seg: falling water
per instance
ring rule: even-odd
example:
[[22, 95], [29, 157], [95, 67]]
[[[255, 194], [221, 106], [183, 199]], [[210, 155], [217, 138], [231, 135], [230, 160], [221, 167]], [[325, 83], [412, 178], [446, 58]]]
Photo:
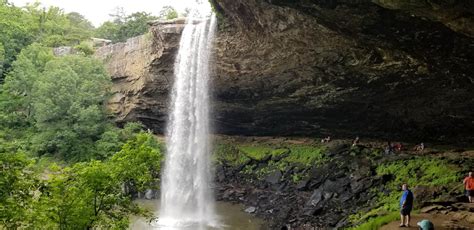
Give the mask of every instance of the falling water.
[[216, 21], [208, 1], [204, 0], [196, 5], [195, 9], [191, 11], [181, 37], [179, 50], [174, 69], [175, 80], [172, 95], [172, 101], [167, 133], [167, 150], [166, 161], [162, 181], [162, 188], [160, 212], [158, 221], [159, 229], [191, 229], [204, 228], [215, 225], [215, 218], [213, 192], [211, 188], [212, 178], [210, 160], [209, 127], [209, 95], [208, 91], [210, 51], [214, 34]]

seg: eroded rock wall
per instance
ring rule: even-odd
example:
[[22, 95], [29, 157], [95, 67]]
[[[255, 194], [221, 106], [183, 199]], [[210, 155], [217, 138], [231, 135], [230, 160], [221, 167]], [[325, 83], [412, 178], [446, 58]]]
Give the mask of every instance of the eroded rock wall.
[[151, 129], [162, 133], [166, 119], [169, 91], [172, 85], [173, 77], [173, 66], [179, 43], [180, 36], [183, 28], [183, 21], [176, 21], [171, 24], [160, 24], [160, 26], [152, 26], [149, 33], [141, 36], [132, 38], [123, 43], [119, 43], [103, 47], [97, 50], [95, 56], [105, 62], [108, 72], [111, 74], [113, 83], [112, 94], [108, 104], [108, 108], [119, 124], [131, 121], [140, 121]]
[[474, 40], [462, 33], [458, 33], [438, 22], [418, 17], [406, 12], [386, 9], [370, 2], [353, 4], [347, 1], [249, 1], [219, 0], [216, 4], [233, 29], [223, 30], [217, 43], [217, 85], [216, 89], [217, 112], [222, 112], [217, 118], [223, 131], [250, 134], [308, 134], [321, 132], [330, 134], [353, 135], [394, 138], [438, 139], [471, 136], [474, 130], [473, 89]]
[[[212, 0], [220, 16], [220, 27], [215, 43], [215, 70], [212, 77], [213, 117], [216, 132], [228, 134], [259, 135], [307, 135], [360, 136], [393, 139], [465, 141], [473, 139], [474, 125], [474, 75], [474, 41], [468, 25], [472, 18], [468, 6], [458, 18], [465, 22], [464, 26], [453, 27], [441, 17], [427, 16], [419, 12], [437, 12], [419, 8], [416, 12], [404, 5], [397, 5], [388, 1], [347, 1], [302, 1]], [[100, 49], [97, 55], [107, 62], [115, 83], [115, 95], [111, 101], [111, 109], [118, 116], [118, 121], [139, 120], [158, 132], [163, 132], [166, 116], [166, 106], [172, 80], [172, 66], [178, 46], [181, 24], [170, 25], [154, 24], [150, 35]]]

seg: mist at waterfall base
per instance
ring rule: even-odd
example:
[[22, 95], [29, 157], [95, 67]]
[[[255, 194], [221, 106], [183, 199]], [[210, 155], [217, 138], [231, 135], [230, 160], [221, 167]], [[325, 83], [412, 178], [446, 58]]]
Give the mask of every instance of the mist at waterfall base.
[[156, 223], [157, 229], [201, 229], [214, 228], [220, 225], [216, 214], [212, 186], [212, 171], [210, 163], [209, 117], [209, 97], [208, 93], [209, 77], [209, 62], [212, 43], [215, 31], [216, 19], [207, 0], [195, 5], [189, 16], [181, 37], [179, 51], [175, 62], [174, 73], [175, 79], [171, 99], [170, 117], [167, 129], [167, 150], [164, 170], [162, 176], [160, 214]]

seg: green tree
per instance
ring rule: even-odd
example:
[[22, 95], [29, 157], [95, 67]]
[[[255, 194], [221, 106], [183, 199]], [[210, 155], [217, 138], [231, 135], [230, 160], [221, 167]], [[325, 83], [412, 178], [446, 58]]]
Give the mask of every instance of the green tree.
[[[10, 67], [10, 64], [15, 60], [15, 56], [20, 52], [22, 48], [33, 42], [34, 38], [34, 34], [32, 28], [33, 22], [31, 17], [24, 11], [19, 8], [12, 5], [6, 1], [2, 0], [0, 2], [0, 42], [2, 45], [4, 50], [3, 71], [4, 74]], [[0, 76], [0, 81], [1, 83], [2, 76]]]
[[120, 25], [126, 22], [126, 18], [127, 16], [123, 7], [115, 7], [112, 13], [109, 14], [109, 16], [113, 18], [112, 22], [116, 24]]
[[122, 16], [118, 17], [111, 22], [111, 21], [104, 22], [95, 32], [95, 36], [112, 40], [114, 42], [122, 42], [129, 38], [141, 35], [147, 32], [149, 27], [147, 22], [157, 19], [156, 17], [148, 13], [144, 12], [136, 12], [132, 14], [125, 17]]
[[126, 143], [120, 152], [107, 161], [94, 161], [77, 163], [72, 166], [56, 170], [49, 170], [52, 172], [47, 182], [35, 211], [39, 213], [47, 213], [48, 223], [42, 225], [55, 229], [125, 229], [129, 226], [128, 218], [130, 214], [136, 214], [146, 215], [147, 213], [132, 202], [132, 197], [122, 191], [122, 185], [133, 186], [138, 191], [142, 191], [156, 183], [156, 176], [159, 171], [162, 158], [159, 145], [151, 134], [140, 133]]
[[118, 34], [120, 29], [120, 25], [116, 23], [109, 21], [107, 21], [105, 22], [95, 30], [95, 35], [96, 37], [108, 39], [114, 41], [112, 42], [116, 42], [120, 40], [119, 36]]
[[143, 128], [143, 124], [131, 122], [126, 124], [123, 129], [117, 128], [113, 124], [109, 124], [104, 133], [102, 133], [101, 137], [96, 143], [96, 147], [99, 159], [107, 159], [112, 156], [116, 153], [120, 151], [125, 142], [135, 137], [135, 135], [141, 132]]
[[[77, 45], [82, 41], [88, 39], [92, 36], [93, 28], [90, 22], [86, 20], [83, 16], [75, 12], [66, 14], [59, 7], [50, 7], [48, 8], [42, 7], [40, 3], [29, 4], [23, 8], [20, 8], [10, 4], [4, 0], [0, 0], [0, 36], [0, 44], [2, 44], [4, 51], [4, 59], [2, 64], [3, 75], [10, 69], [11, 64], [15, 59], [17, 54], [25, 47], [34, 42], [39, 42], [46, 46], [50, 46]], [[0, 82], [4, 77], [0, 74]]]
[[75, 50], [80, 53], [87, 56], [93, 55], [95, 51], [93, 47], [93, 46], [92, 42], [86, 42], [84, 41], [74, 47]]
[[69, 45], [78, 45], [80, 42], [91, 37], [93, 28], [90, 22], [86, 20], [83, 16], [77, 13], [73, 13], [65, 14], [61, 8], [56, 7], [42, 8], [39, 2], [25, 6], [27, 13], [32, 16], [33, 24], [33, 30], [36, 35], [36, 40], [44, 44], [44, 45], [53, 47]]
[[126, 185], [141, 192], [146, 188], [157, 184], [156, 178], [158, 178], [161, 167], [161, 163], [163, 159], [163, 155], [161, 153], [161, 147], [153, 135], [145, 133], [140, 133], [124, 145], [121, 150], [112, 157], [110, 161], [117, 178]]
[[94, 30], [94, 27], [91, 22], [82, 15], [79, 13], [75, 12], [71, 12], [67, 14], [66, 13], [66, 17], [70, 20], [68, 21], [78, 29], [81, 29], [86, 31], [90, 31]]
[[34, 177], [30, 168], [32, 161], [27, 158], [25, 154], [15, 154], [3, 152], [0, 152], [0, 229], [3, 225], [7, 229], [16, 229], [29, 224], [34, 201], [34, 193], [38, 188], [39, 183]]
[[[0, 150], [0, 229], [124, 229], [128, 227], [130, 214], [151, 217], [148, 212], [139, 208], [132, 200], [131, 192], [143, 191], [148, 188], [156, 188], [158, 184], [158, 176], [163, 158], [161, 151], [162, 148], [153, 135], [144, 132], [136, 133], [140, 127], [138, 124], [131, 124], [120, 130], [121, 138], [130, 138], [115, 155], [109, 159], [102, 161], [93, 160], [88, 162], [77, 163], [70, 166], [62, 167], [54, 163], [46, 167], [37, 165], [24, 154], [8, 154]], [[130, 189], [124, 193], [122, 189], [123, 184]]]
[[0, 76], [3, 76], [3, 72], [5, 57], [5, 51], [2, 43], [0, 41]]
[[121, 27], [119, 31], [119, 36], [122, 40], [123, 41], [129, 38], [141, 35], [147, 32], [149, 27], [148, 22], [156, 19], [157, 18], [148, 13], [144, 12], [136, 12], [126, 17], [126, 21]]
[[5, 90], [12, 95], [17, 97], [21, 96], [23, 107], [16, 110], [16, 115], [21, 115], [29, 118], [31, 111], [31, 105], [33, 96], [32, 93], [33, 86], [40, 80], [46, 63], [54, 59], [54, 56], [51, 49], [43, 46], [37, 43], [35, 43], [22, 50], [22, 51], [18, 56], [16, 61], [12, 65], [12, 69], [6, 77], [4, 87]]
[[167, 19], [167, 20], [176, 18], [178, 17], [178, 13], [173, 7], [169, 6], [164, 6], [161, 10], [159, 14], [159, 17], [163, 19]]
[[[134, 207], [130, 199], [126, 199], [121, 195], [119, 182], [113, 176], [107, 165], [99, 161], [92, 161], [90, 162], [78, 163], [70, 167], [51, 169], [51, 173], [45, 184], [38, 204], [35, 208], [35, 212], [40, 216], [45, 214], [38, 223], [43, 222], [43, 226], [48, 229], [92, 229], [97, 226], [98, 221], [105, 218], [116, 218], [115, 221], [109, 221], [110, 225], [106, 227], [112, 228], [120, 226], [119, 229], [124, 229], [124, 219], [128, 217], [128, 213], [129, 207]], [[124, 212], [118, 212], [123, 208], [127, 210]]]
[[37, 148], [35, 152], [42, 153], [54, 153], [67, 159], [81, 160], [93, 158], [93, 151], [94, 142], [99, 139], [104, 130], [106, 123], [104, 109], [102, 105], [106, 98], [110, 80], [104, 69], [103, 65], [95, 59], [89, 57], [73, 56], [69, 56], [50, 61], [46, 66], [41, 80], [35, 83], [32, 94], [35, 124], [39, 134], [32, 140]]

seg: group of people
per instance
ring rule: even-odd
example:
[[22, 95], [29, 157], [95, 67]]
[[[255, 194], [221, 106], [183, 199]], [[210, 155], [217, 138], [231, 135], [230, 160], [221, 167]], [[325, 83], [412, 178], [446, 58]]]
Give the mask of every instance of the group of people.
[[395, 143], [387, 142], [387, 146], [385, 148], [385, 152], [386, 154], [390, 154], [394, 152], [400, 152], [402, 150], [403, 146], [401, 143]]
[[321, 143], [327, 143], [331, 141], [331, 137], [329, 136], [326, 137], [322, 139], [321, 138]]
[[[386, 154], [390, 154], [396, 152], [401, 152], [403, 148], [403, 147], [402, 143], [398, 142], [397, 143], [393, 143], [389, 141], [386, 146], [384, 150], [384, 151]], [[413, 151], [419, 152], [423, 152], [425, 148], [425, 145], [422, 141], [421, 143], [414, 146]], [[327, 136], [321, 139], [321, 143], [328, 143], [332, 141], [331, 136]], [[354, 147], [360, 144], [360, 138], [357, 136], [352, 142], [352, 147]]]
[[[400, 227], [410, 227], [410, 216], [413, 206], [414, 197], [412, 192], [408, 188], [408, 184], [403, 184], [402, 187], [403, 192], [400, 201], [400, 210], [401, 220]], [[474, 176], [473, 172], [469, 172], [467, 177], [463, 179], [463, 183], [466, 193], [467, 198], [468, 196], [469, 203], [474, 203]], [[425, 219], [417, 223], [420, 230], [434, 230], [434, 224], [430, 221]]]

